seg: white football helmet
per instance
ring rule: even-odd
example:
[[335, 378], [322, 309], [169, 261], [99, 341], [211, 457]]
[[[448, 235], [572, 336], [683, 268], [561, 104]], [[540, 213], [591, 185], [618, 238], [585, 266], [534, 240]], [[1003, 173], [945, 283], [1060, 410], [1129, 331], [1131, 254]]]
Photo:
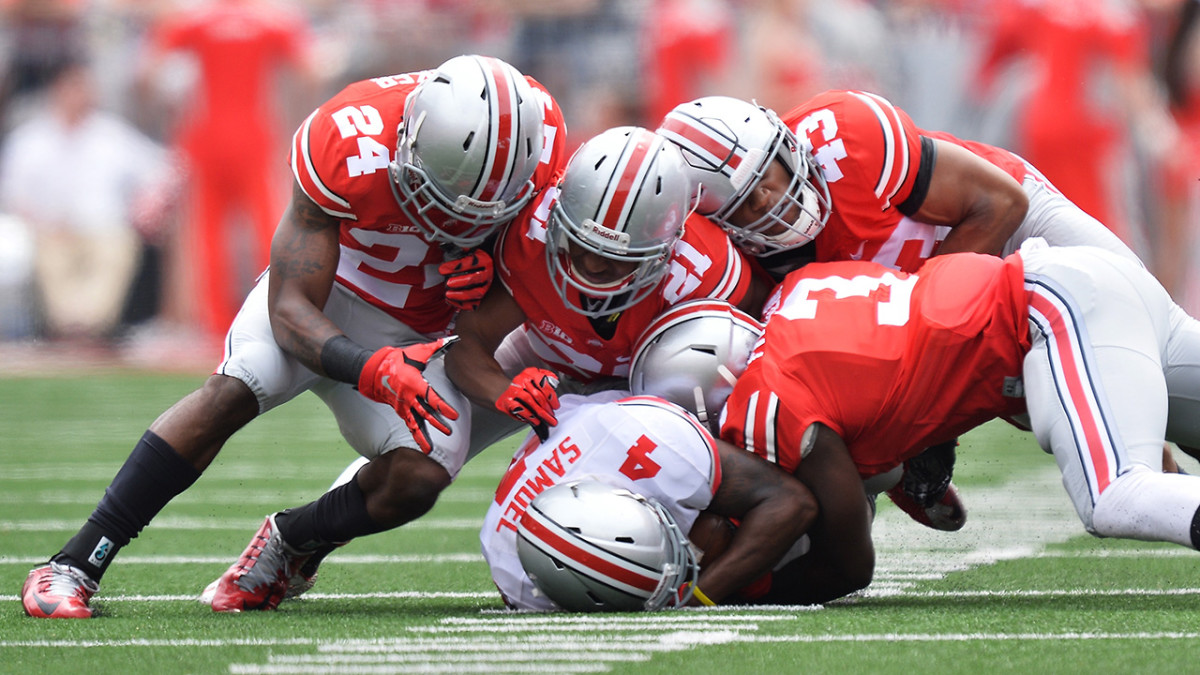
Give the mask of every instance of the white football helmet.
[[630, 390], [636, 395], [652, 395], [668, 400], [691, 412], [715, 434], [719, 433], [719, 416], [737, 380], [745, 371], [752, 351], [764, 331], [762, 324], [749, 315], [722, 301], [700, 299], [682, 303], [671, 308], [657, 318], [643, 333], [636, 346], [630, 369]]
[[492, 57], [471, 55], [454, 57], [443, 64], [408, 96], [398, 139], [396, 158], [389, 165], [393, 191], [404, 213], [433, 240], [466, 249], [477, 246], [498, 228], [512, 220], [534, 195], [533, 176], [542, 155], [545, 134], [543, 104], [525, 77], [511, 65]]
[[[659, 135], [639, 127], [616, 127], [591, 138], [576, 151], [568, 164], [546, 228], [546, 255], [555, 287], [567, 306], [589, 317], [604, 317], [627, 309], [648, 296], [667, 273], [673, 248], [682, 234], [684, 222], [690, 210], [690, 184], [678, 150]], [[585, 253], [636, 266], [620, 279], [591, 280], [572, 257]]]
[[517, 551], [523, 568], [540, 591], [562, 609], [576, 612], [657, 610], [682, 606], [690, 599], [699, 568], [687, 538], [669, 512], [655, 501], [593, 480], [581, 480], [550, 487], [534, 499], [518, 523]]
[[[743, 100], [721, 96], [709, 96], [676, 106], [665, 118], [657, 131], [680, 147], [692, 179], [701, 189], [698, 211], [723, 227], [737, 245], [753, 255], [760, 255], [797, 248], [813, 240], [824, 226], [829, 216], [831, 200], [823, 173], [808, 147], [802, 146], [795, 135], [773, 111]], [[782, 198], [765, 214], [748, 225], [734, 225], [729, 219], [745, 202], [774, 159], [779, 160], [792, 178]]]

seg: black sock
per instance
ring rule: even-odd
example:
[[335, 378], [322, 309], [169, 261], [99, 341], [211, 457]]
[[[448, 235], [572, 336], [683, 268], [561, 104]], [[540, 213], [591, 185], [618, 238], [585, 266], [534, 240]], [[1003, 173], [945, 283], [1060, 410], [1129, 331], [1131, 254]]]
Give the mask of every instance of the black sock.
[[1193, 547], [1200, 551], [1200, 509], [1197, 510], [1193, 517], [1190, 528], [1190, 536]]
[[87, 522], [53, 559], [78, 567], [98, 582], [118, 550], [138, 535], [169, 501], [192, 485], [202, 475], [166, 442], [151, 431], [147, 430], [111, 483]]
[[276, 524], [284, 541], [298, 550], [307, 551], [325, 547], [331, 544], [341, 544], [357, 537], [381, 532], [387, 529], [376, 524], [367, 513], [365, 495], [354, 478], [347, 483], [334, 488], [315, 501], [300, 507], [284, 511], [276, 515]]

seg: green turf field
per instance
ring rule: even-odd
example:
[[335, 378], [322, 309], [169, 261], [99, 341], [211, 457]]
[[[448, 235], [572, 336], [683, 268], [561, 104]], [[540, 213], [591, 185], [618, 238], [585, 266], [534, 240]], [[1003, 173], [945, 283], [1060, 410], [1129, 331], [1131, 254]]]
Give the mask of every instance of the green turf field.
[[176, 500], [118, 557], [93, 604], [103, 616], [89, 621], [39, 621], [23, 616], [17, 594], [28, 570], [56, 551], [83, 522], [140, 434], [159, 412], [200, 383], [199, 377], [114, 373], [44, 379], [0, 378], [0, 672], [197, 673], [619, 672], [624, 673], [969, 673], [1011, 671], [1034, 673], [1196, 672], [1200, 658], [1200, 589], [1196, 554], [1173, 546], [1100, 541], [1085, 536], [1058, 481], [1053, 461], [1026, 436], [993, 424], [963, 438], [957, 478], [972, 515], [964, 531], [952, 534], [925, 531], [885, 504], [877, 518], [878, 576], [866, 595], [826, 607], [690, 610], [652, 615], [541, 615], [503, 613], [478, 549], [477, 528], [512, 446], [494, 448], [470, 464], [429, 516], [400, 530], [354, 542], [330, 557], [313, 592], [270, 613], [216, 615], [194, 597], [236, 558], [266, 513], [315, 498], [355, 455], [338, 435], [331, 417], [310, 394], [258, 420], [233, 440], [198, 484]]

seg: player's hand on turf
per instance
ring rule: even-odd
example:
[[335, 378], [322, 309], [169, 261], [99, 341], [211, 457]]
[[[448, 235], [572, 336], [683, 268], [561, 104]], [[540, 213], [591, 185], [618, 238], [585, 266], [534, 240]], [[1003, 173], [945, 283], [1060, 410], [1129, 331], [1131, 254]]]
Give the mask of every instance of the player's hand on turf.
[[460, 414], [440, 397], [422, 374], [429, 360], [456, 340], [456, 335], [434, 341], [402, 348], [384, 347], [375, 352], [368, 360], [359, 378], [358, 389], [366, 397], [392, 406], [412, 433], [415, 441], [423, 452], [431, 452], [432, 446], [424, 422], [445, 434], [450, 434], [451, 430], [442, 419], [455, 420]]
[[494, 269], [492, 257], [483, 250], [475, 249], [464, 257], [443, 262], [439, 265], [438, 270], [446, 279], [445, 297], [448, 303], [461, 310], [472, 310], [477, 308], [489, 289], [492, 282]]
[[513, 418], [531, 425], [543, 442], [549, 436], [549, 427], [557, 424], [555, 411], [559, 404], [556, 391], [559, 381], [555, 374], [545, 369], [530, 367], [519, 373], [504, 393], [497, 400], [496, 407]]

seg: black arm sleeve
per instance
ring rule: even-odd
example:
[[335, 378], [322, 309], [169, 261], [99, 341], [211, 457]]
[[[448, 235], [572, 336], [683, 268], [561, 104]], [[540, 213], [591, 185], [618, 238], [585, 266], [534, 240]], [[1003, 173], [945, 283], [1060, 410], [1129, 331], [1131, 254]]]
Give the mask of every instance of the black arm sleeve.
[[896, 208], [903, 214], [911, 217], [919, 210], [927, 195], [932, 174], [936, 161], [936, 147], [932, 138], [921, 136], [921, 157], [917, 175], [911, 192], [908, 198]]
[[320, 355], [320, 362], [321, 366], [330, 378], [339, 381], [357, 385], [363, 368], [373, 352], [359, 345], [345, 335], [339, 335], [329, 339], [323, 346]]

